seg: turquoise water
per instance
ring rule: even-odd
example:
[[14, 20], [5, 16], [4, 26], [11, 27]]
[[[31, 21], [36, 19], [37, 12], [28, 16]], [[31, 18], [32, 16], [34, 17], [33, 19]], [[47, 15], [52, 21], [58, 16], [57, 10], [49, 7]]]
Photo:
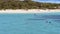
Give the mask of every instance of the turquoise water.
[[60, 34], [60, 14], [58, 13], [44, 13], [40, 14], [0, 14], [0, 34]]

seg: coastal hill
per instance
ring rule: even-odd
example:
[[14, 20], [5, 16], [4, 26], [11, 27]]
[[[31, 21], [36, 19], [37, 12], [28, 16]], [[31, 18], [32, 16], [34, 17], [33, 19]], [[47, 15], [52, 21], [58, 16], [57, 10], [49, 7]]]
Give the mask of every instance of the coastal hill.
[[60, 9], [60, 4], [52, 3], [47, 3], [37, 2], [29, 0], [30, 1], [24, 0], [25, 1], [16, 0], [18, 1], [14, 0], [0, 0], [0, 9]]

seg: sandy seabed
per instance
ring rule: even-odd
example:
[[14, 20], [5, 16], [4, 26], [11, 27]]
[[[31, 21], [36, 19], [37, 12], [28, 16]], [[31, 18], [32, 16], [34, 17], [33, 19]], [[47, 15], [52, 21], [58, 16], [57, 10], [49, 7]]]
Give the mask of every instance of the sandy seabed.
[[14, 10], [10, 9], [6, 9], [8, 10], [0, 10], [0, 13], [45, 13], [56, 12], [60, 12], [60, 9], [45, 9], [47, 10], [39, 9], [27, 9], [29, 10], [19, 9]]

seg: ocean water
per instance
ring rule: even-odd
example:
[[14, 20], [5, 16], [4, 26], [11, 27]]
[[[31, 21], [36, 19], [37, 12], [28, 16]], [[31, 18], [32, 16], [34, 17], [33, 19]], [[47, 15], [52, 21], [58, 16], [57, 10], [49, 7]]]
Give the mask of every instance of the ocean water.
[[37, 13], [30, 14], [26, 14], [20, 13], [22, 14], [0, 14], [0, 34], [60, 34], [60, 14], [58, 13], [39, 13], [41, 14]]

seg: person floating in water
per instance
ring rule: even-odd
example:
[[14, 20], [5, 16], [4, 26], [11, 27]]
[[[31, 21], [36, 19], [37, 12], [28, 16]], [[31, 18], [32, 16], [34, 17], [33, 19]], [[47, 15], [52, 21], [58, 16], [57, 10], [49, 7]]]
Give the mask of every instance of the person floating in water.
[[47, 23], [51, 23], [51, 21], [46, 21]]
[[51, 23], [51, 21], [47, 22], [50, 23]]

